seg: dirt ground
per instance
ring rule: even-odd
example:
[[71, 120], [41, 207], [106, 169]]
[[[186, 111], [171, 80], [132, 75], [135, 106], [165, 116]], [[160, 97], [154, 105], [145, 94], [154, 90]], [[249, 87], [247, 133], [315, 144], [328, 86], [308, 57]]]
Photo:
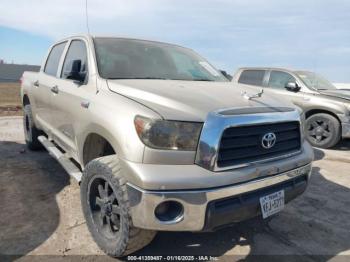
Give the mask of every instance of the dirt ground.
[[[257, 258], [256, 255], [273, 255], [266, 260], [313, 261], [347, 261], [350, 257], [350, 140], [341, 143], [336, 150], [315, 150], [316, 159], [309, 188], [304, 194], [286, 206], [284, 210], [267, 222], [256, 220], [246, 222], [212, 233], [159, 233], [150, 245], [137, 253], [137, 255], [211, 255], [227, 261]], [[92, 240], [85, 224], [80, 205], [79, 187], [76, 181], [70, 178], [54, 159], [46, 151], [36, 152], [29, 152], [24, 145], [20, 118], [0, 118], [0, 255], [16, 255], [12, 257], [2, 257], [11, 260], [15, 258], [23, 261], [68, 258], [72, 260], [93, 259], [110, 259], [104, 256], [95, 256], [91, 257], [85, 255], [103, 255]]]
[[22, 108], [20, 98], [20, 84], [18, 83], [0, 83], [0, 116], [17, 116], [22, 115]]

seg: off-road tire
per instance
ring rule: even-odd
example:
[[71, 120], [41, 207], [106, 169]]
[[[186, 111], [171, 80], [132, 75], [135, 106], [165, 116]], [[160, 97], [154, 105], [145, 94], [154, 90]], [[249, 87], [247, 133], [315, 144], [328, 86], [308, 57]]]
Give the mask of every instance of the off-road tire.
[[[319, 113], [310, 116], [306, 119], [305, 126], [305, 136], [312, 146], [322, 148], [330, 148], [334, 146], [338, 143], [341, 138], [341, 129], [340, 122], [333, 116], [329, 114], [323, 113]], [[323, 129], [328, 136], [327, 138], [322, 135], [322, 140], [318, 141], [316, 137], [317, 128], [320, 128], [319, 133], [321, 134]]]
[[[108, 255], [115, 257], [122, 257], [132, 253], [148, 245], [153, 239], [156, 234], [156, 231], [146, 230], [134, 227], [132, 221], [130, 214], [130, 208], [125, 179], [116, 154], [95, 159], [88, 163], [84, 171], [80, 187], [82, 207], [85, 218], [90, 232], [94, 240], [101, 249]], [[119, 209], [119, 231], [116, 232], [116, 237], [114, 238], [107, 237], [100, 226], [96, 222], [96, 216], [93, 212], [91, 200], [92, 198], [93, 184], [98, 178], [109, 183], [108, 188], [113, 190], [111, 194], [115, 193], [115, 197], [118, 203]]]
[[24, 128], [25, 141], [28, 148], [33, 151], [40, 150], [44, 148], [38, 139], [39, 136], [44, 134], [42, 131], [37, 128], [36, 128], [35, 124], [33, 120], [32, 112], [30, 103], [24, 106], [23, 126]]

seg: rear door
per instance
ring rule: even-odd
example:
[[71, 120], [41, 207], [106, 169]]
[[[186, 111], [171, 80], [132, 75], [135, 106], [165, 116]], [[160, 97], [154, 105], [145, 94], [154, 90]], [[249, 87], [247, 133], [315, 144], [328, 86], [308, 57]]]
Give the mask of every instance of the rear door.
[[[67, 48], [59, 75], [56, 93], [52, 95], [52, 108], [54, 119], [55, 140], [65, 151], [73, 156], [77, 156], [77, 140], [76, 142], [77, 133], [88, 119], [89, 117], [89, 106], [93, 96], [96, 94], [96, 82], [89, 78], [89, 72], [88, 49], [87, 50], [88, 43], [83, 39], [78, 38], [70, 41]], [[81, 60], [81, 73], [87, 74], [84, 82], [78, 82], [67, 78], [67, 72], [71, 66], [74, 60]]]
[[36, 112], [36, 119], [39, 123], [40, 127], [47, 133], [50, 134], [53, 127], [53, 119], [51, 109], [51, 99], [52, 90], [57, 84], [57, 78], [58, 70], [67, 41], [56, 44], [52, 47], [49, 53], [43, 69], [38, 75], [38, 79], [34, 83], [33, 92], [34, 92]]
[[287, 90], [286, 87], [287, 83], [291, 82], [296, 83], [300, 86], [300, 83], [298, 83], [297, 79], [291, 74], [290, 73], [278, 70], [271, 70], [268, 75], [267, 77], [268, 81], [267, 82], [267, 86], [264, 91], [268, 93], [274, 94], [282, 97], [290, 101], [296, 105], [302, 107], [304, 102], [304, 94], [301, 90], [296, 92]]
[[248, 70], [243, 70], [238, 79], [238, 83], [256, 86], [262, 87], [265, 85], [266, 81], [266, 70], [250, 69], [246, 69]]

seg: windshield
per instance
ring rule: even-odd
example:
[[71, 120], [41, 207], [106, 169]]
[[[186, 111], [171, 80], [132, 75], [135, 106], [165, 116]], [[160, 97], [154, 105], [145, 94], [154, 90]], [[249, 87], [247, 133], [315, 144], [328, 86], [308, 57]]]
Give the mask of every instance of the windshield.
[[176, 80], [199, 81], [228, 81], [225, 77], [204, 59], [191, 50], [181, 47], [173, 45], [149, 41], [117, 38], [94, 38], [98, 69], [101, 77], [108, 79], [157, 79]]
[[298, 72], [294, 72], [297, 74], [307, 87], [313, 88], [319, 90], [335, 90], [336, 88], [334, 85], [324, 78], [312, 72], [300, 71], [296, 71]]

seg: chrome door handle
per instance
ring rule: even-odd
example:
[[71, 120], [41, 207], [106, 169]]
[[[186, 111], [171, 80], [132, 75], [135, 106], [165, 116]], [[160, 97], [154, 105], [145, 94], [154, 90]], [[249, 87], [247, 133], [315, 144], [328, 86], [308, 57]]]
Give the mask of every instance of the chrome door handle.
[[56, 94], [58, 94], [59, 90], [57, 85], [56, 85], [52, 87], [51, 88], [51, 92], [52, 92]]
[[81, 106], [84, 108], [88, 108], [90, 104], [90, 102], [86, 100], [85, 100], [81, 102]]
[[33, 85], [35, 87], [39, 87], [39, 81], [38, 80], [34, 82]]

